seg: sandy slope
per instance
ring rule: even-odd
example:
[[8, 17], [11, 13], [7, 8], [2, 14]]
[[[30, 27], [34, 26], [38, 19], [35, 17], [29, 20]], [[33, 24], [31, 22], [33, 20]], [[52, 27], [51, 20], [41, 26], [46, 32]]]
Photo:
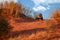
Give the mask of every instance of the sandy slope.
[[[18, 31], [25, 30], [26, 30], [38, 28], [45, 28], [51, 25], [52, 24], [56, 24], [56, 21], [52, 20], [37, 20], [31, 21], [30, 19], [28, 20], [27, 18], [27, 20], [19, 18], [13, 18], [9, 21], [10, 25], [14, 26], [13, 27], [13, 30], [11, 31], [16, 31], [20, 30]], [[30, 21], [29, 22], [29, 20], [30, 20]]]
[[[59, 23], [55, 19], [47, 20], [47, 19], [46, 20], [35, 20], [35, 21], [32, 21], [30, 20], [30, 22], [28, 22], [29, 20], [26, 21], [26, 20], [23, 19], [23, 22], [22, 19], [19, 18], [17, 19], [14, 18], [13, 20], [11, 19], [9, 22], [10, 22], [10, 24], [14, 27], [13, 30], [12, 30], [13, 32], [11, 33], [11, 38], [9, 38], [9, 40], [60, 40], [60, 26], [59, 26], [59, 29], [58, 26], [56, 27], [56, 26], [54, 26], [54, 25], [57, 25]], [[20, 22], [16, 22], [16, 20], [19, 20]], [[52, 27], [51, 29], [50, 27]], [[53, 26], [52, 25], [53, 25]]]

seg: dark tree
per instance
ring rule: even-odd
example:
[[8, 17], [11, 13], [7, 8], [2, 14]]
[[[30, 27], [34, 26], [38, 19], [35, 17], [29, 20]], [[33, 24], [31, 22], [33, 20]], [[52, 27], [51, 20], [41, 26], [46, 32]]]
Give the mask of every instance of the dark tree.
[[0, 15], [2, 11], [2, 10], [1, 8], [0, 11]]
[[0, 16], [0, 40], [3, 40], [4, 39], [7, 34], [8, 36], [8, 34], [12, 28], [9, 24], [5, 19], [6, 18], [4, 18]]

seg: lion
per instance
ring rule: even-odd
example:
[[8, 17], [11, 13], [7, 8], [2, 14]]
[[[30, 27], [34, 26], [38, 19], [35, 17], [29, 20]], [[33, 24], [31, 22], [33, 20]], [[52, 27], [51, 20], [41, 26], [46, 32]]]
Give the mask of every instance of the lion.
[[39, 13], [36, 18], [36, 20], [40, 20], [39, 19], [43, 20], [43, 17], [41, 13]]

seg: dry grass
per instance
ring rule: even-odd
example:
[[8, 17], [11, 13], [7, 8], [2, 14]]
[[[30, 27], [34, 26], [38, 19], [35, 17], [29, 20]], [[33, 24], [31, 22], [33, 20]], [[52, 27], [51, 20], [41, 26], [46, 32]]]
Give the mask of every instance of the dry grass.
[[60, 31], [56, 31], [59, 29], [53, 30], [49, 30], [51, 29], [47, 30], [42, 31], [44, 30], [38, 30], [37, 28], [37, 32], [36, 30], [35, 32], [36, 28], [32, 33], [32, 29], [31, 31], [30, 29], [31, 32], [27, 31], [28, 32], [30, 33], [26, 33], [26, 30], [25, 32], [24, 30], [25, 33], [21, 34], [16, 37], [12, 38], [9, 38], [9, 40], [58, 40], [59, 39], [60, 40]]
[[[59, 12], [60, 10], [54, 12], [54, 14], [50, 20], [33, 20], [32, 22], [29, 18], [29, 21], [28, 21], [28, 18], [27, 19], [24, 19], [20, 17], [20, 18], [13, 17], [13, 15], [17, 16], [21, 12], [20, 10], [21, 9], [21, 6], [18, 5], [18, 4], [15, 4], [12, 1], [10, 5], [11, 5], [11, 8], [9, 9], [7, 8], [6, 9], [2, 9], [2, 12], [0, 12], [1, 14], [0, 15], [1, 15], [6, 18], [8, 21], [14, 28], [13, 30], [15, 31], [11, 33], [9, 36], [9, 39], [6, 40], [60, 40], [60, 12]], [[19, 23], [16, 22], [15, 20], [17, 19], [17, 20]], [[18, 5], [18, 7], [16, 9], [14, 9]], [[21, 22], [18, 21], [19, 19]], [[8, 4], [5, 5], [8, 6]], [[16, 31], [17, 29], [18, 31]], [[10, 13], [11, 13], [11, 16]], [[15, 5], [13, 6], [13, 5]], [[16, 13], [18, 13], [16, 14]], [[12, 14], [14, 14], [12, 15]], [[22, 21], [22, 20], [24, 20]], [[12, 4], [12, 5], [11, 5]], [[0, 10], [1, 11], [1, 10]], [[16, 11], [16, 12], [15, 12]], [[20, 11], [20, 12], [19, 12]], [[22, 31], [23, 30], [23, 31]]]
[[[52, 20], [45, 20], [45, 21], [47, 25], [47, 27], [42, 28], [40, 28], [36, 29], [38, 28], [29, 30], [21, 31], [17, 37], [13, 38], [9, 38], [9, 40], [60, 40], [60, 20], [59, 22], [60, 16], [56, 16], [59, 15], [60, 15], [59, 11], [58, 14], [55, 12], [57, 11], [55, 11], [51, 19]], [[37, 26], [39, 26], [38, 24]], [[55, 15], [56, 14], [58, 15]], [[17, 33], [18, 35], [18, 32]]]

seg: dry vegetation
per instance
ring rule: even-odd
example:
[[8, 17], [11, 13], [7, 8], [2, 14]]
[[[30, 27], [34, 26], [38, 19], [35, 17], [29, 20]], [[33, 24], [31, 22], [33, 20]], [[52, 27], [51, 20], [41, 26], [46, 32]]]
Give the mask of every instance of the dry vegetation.
[[[6, 18], [5, 19], [7, 19], [9, 23], [13, 23], [12, 26], [16, 27], [15, 29], [17, 28], [18, 29], [17, 27], [20, 26], [20, 29], [17, 31], [12, 32], [9, 34], [9, 38], [7, 40], [60, 40], [60, 9], [59, 9], [53, 12], [53, 14], [52, 17], [49, 20], [34, 20], [34, 21], [31, 21], [31, 19], [30, 18], [28, 19], [28, 18], [25, 19], [25, 18], [23, 19], [23, 18], [21, 18], [23, 15], [21, 17], [17, 18], [17, 16], [19, 16], [20, 13], [22, 13], [23, 10], [22, 7], [20, 4], [12, 2], [11, 3], [5, 2], [5, 6], [2, 9], [0, 9], [0, 15], [1, 15]], [[21, 21], [19, 24], [17, 22], [14, 21], [17, 20], [18, 22]], [[9, 22], [9, 21], [14, 20], [12, 22]], [[44, 25], [46, 25], [45, 27]], [[32, 26], [31, 28], [30, 26]], [[24, 20], [22, 21], [22, 20]], [[25, 22], [25, 21], [27, 21]], [[24, 23], [26, 23], [24, 24]], [[44, 23], [46, 23], [44, 24]], [[23, 25], [25, 25], [23, 26]], [[27, 26], [29, 26], [27, 27]], [[21, 30], [21, 29], [23, 29]], [[25, 16], [24, 16], [25, 17]], [[19, 20], [19, 21], [18, 20]], [[28, 20], [29, 20], [29, 21]], [[18, 25], [17, 25], [18, 24]], [[36, 25], [35, 24], [36, 24]], [[34, 25], [35, 25], [35, 26]], [[30, 28], [30, 29], [29, 29]]]
[[23, 11], [22, 6], [23, 5], [16, 3], [13, 2], [13, 1], [9, 3], [6, 1], [3, 5], [1, 2], [0, 6], [1, 4], [0, 10], [2, 10], [2, 14], [4, 15], [5, 13], [5, 17], [7, 15], [8, 16], [12, 16], [10, 15], [17, 17], [21, 12], [22, 14], [22, 9]]
[[[37, 20], [37, 22], [34, 21], [35, 22], [34, 24], [31, 24], [32, 26], [33, 27], [33, 25], [37, 23], [36, 27], [37, 26], [37, 28], [34, 29], [34, 28], [29, 30], [17, 31], [16, 32], [12, 33], [12, 35], [11, 38], [9, 38], [9, 40], [60, 40], [60, 16], [57, 16], [60, 15], [60, 13], [59, 12], [57, 13], [56, 12], [59, 10], [56, 10], [53, 14], [50, 20], [43, 20], [44, 22], [43, 23], [45, 22], [45, 24], [46, 26], [41, 28], [38, 28], [39, 25], [41, 27], [40, 25], [44, 26], [44, 24], [42, 25], [42, 23], [41, 24], [38, 24], [37, 22], [41, 22], [41, 21]], [[27, 22], [28, 24], [30, 24]], [[56, 14], [58, 14], [56, 15]], [[29, 27], [28, 28], [29, 29]], [[31, 22], [32, 23], [32, 22]]]

